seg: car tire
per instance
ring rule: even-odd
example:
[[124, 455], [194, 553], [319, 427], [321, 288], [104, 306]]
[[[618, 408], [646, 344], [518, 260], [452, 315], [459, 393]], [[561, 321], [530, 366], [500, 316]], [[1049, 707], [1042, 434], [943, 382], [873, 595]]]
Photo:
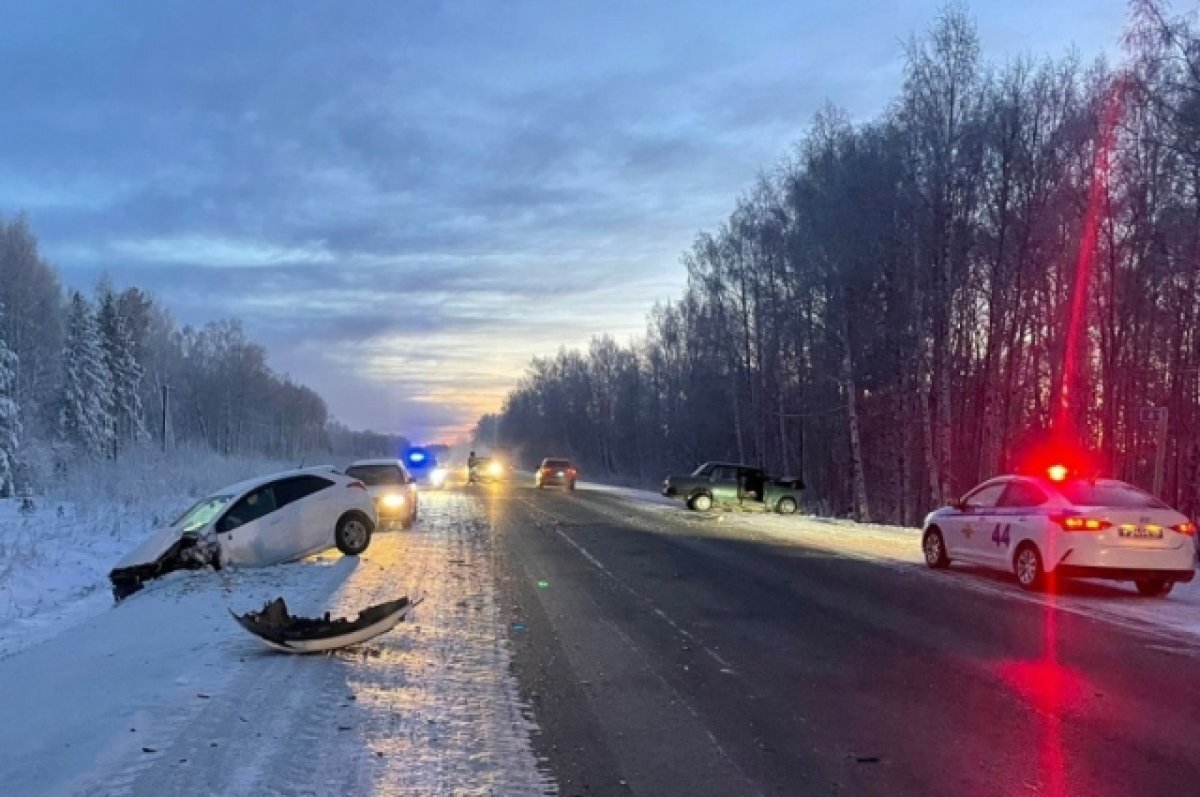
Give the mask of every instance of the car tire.
[[1028, 591], [1040, 591], [1045, 588], [1047, 580], [1043, 560], [1036, 546], [1028, 541], [1018, 547], [1013, 557], [1013, 570], [1021, 587]]
[[790, 515], [795, 513], [798, 508], [798, 503], [794, 498], [788, 497], [784, 497], [779, 499], [776, 506], [776, 511], [782, 515]]
[[948, 567], [951, 561], [947, 553], [943, 535], [938, 527], [932, 527], [926, 531], [922, 541], [922, 548], [927, 566], [934, 569], [944, 569]]
[[343, 555], [356, 556], [365, 551], [369, 545], [373, 530], [371, 521], [364, 515], [358, 512], [347, 512], [339, 520], [335, 529], [335, 543], [338, 549]]
[[1156, 578], [1147, 578], [1145, 579], [1140, 579], [1135, 582], [1139, 594], [1146, 597], [1164, 597], [1170, 593], [1175, 583], [1166, 579]]
[[711, 496], [705, 493], [698, 493], [690, 498], [687, 503], [688, 507], [695, 511], [706, 512], [712, 509], [713, 505], [713, 500]]

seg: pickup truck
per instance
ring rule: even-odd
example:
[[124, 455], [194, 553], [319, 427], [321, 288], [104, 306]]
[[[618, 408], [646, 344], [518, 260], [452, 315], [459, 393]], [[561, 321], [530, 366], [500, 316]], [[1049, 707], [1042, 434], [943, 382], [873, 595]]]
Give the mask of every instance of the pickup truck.
[[717, 506], [777, 512], [781, 514], [792, 514], [799, 510], [803, 486], [802, 480], [771, 477], [761, 468], [741, 464], [720, 462], [705, 462], [688, 476], [667, 476], [661, 491], [664, 496], [683, 500], [689, 508], [698, 511], [708, 511]]

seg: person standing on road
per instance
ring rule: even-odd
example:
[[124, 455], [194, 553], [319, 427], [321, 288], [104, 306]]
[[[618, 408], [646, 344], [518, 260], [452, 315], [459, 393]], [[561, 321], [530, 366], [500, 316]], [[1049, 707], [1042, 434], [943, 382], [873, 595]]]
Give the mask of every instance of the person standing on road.
[[472, 484], [476, 482], [477, 470], [477, 458], [475, 453], [473, 450], [469, 452], [468, 463], [468, 483]]

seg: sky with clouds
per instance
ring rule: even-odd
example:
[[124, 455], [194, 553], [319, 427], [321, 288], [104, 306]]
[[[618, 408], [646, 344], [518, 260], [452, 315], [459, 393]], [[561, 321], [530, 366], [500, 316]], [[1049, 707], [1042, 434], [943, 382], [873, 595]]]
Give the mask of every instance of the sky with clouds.
[[[929, 27], [942, 4], [912, 0], [699, 1], [641, 0], [262, 2], [148, 0], [117, 3], [0, 0], [0, 216], [26, 211], [44, 250], [71, 285], [91, 287], [102, 272], [152, 291], [185, 324], [236, 315], [269, 351], [272, 365], [320, 391], [342, 421], [429, 441], [455, 436], [499, 404], [530, 359], [607, 332], [623, 342], [639, 334], [652, 303], [679, 295], [686, 277], [678, 257], [700, 230], [714, 227], [760, 171], [775, 165], [827, 99], [865, 120], [885, 108], [900, 86], [904, 40]], [[987, 58], [999, 61], [1028, 53], [1115, 55], [1126, 8], [1123, 0], [1005, 0], [971, 3]]]

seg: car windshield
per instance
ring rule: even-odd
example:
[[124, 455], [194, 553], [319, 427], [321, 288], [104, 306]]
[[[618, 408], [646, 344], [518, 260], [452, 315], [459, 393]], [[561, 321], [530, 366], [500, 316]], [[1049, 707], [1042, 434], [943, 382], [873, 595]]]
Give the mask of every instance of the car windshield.
[[704, 463], [699, 466], [690, 474], [695, 477], [706, 476], [710, 474], [713, 466], [708, 463]]
[[549, 459], [545, 461], [544, 467], [549, 468], [565, 469], [570, 467], [569, 461], [564, 459]]
[[232, 496], [226, 495], [217, 495], [208, 497], [198, 502], [187, 510], [170, 525], [173, 527], [177, 527], [186, 533], [202, 528], [212, 521], [231, 500]]
[[1144, 508], [1165, 509], [1169, 506], [1151, 495], [1123, 482], [1099, 482], [1093, 483], [1081, 480], [1060, 485], [1058, 489], [1067, 500], [1078, 506], [1114, 508]]
[[368, 486], [390, 486], [401, 485], [405, 483], [401, 470], [398, 466], [387, 464], [378, 464], [376, 465], [365, 465], [353, 466], [347, 469], [346, 475], [359, 480]]

